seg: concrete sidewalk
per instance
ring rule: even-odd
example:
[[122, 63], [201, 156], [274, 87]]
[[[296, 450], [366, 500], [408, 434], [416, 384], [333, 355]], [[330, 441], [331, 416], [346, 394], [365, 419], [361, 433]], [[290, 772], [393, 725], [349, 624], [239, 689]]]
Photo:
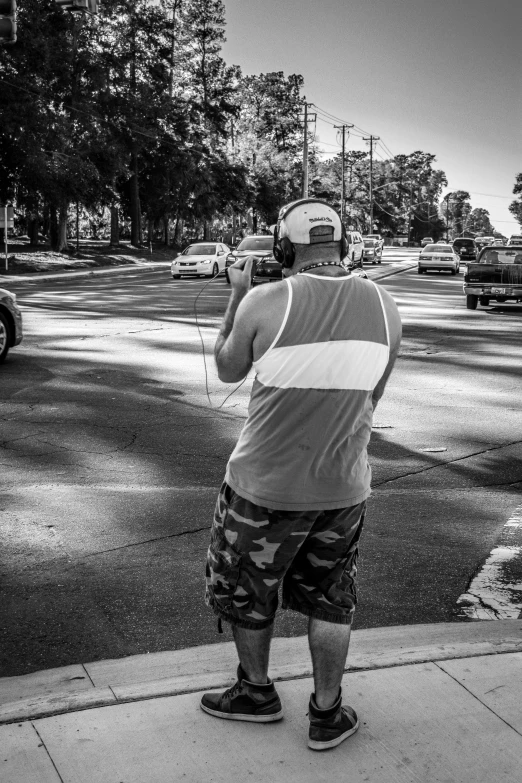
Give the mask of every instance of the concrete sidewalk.
[[522, 620], [393, 627], [354, 631], [348, 669], [343, 682], [345, 700], [357, 710], [362, 724], [358, 733], [334, 750], [317, 754], [307, 748], [307, 706], [312, 684], [306, 638], [274, 639], [271, 670], [284, 704], [285, 720], [274, 724], [254, 724], [218, 720], [199, 710], [200, 690], [226, 687], [234, 681], [237, 659], [232, 643], [227, 643], [86, 664], [0, 680], [0, 779], [5, 783], [164, 783], [172, 781], [281, 782], [336, 781], [386, 783], [446, 781], [450, 783], [520, 783], [522, 774]]

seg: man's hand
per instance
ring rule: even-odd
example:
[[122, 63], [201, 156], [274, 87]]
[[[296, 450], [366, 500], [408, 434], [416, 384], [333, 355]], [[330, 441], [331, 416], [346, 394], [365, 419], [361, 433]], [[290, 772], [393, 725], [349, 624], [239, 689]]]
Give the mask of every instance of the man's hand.
[[247, 257], [236, 261], [232, 266], [228, 267], [228, 274], [232, 290], [232, 294], [236, 294], [243, 298], [250, 289], [252, 285], [252, 272], [255, 261], [255, 256], [247, 256]]

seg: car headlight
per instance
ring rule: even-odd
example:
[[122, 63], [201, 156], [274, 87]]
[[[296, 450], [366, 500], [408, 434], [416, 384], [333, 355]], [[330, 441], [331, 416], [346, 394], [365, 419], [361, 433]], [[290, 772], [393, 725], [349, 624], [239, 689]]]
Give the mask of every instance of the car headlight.
[[210, 264], [211, 262], [211, 260], [207, 259], [205, 260], [203, 260], [198, 263], [202, 264]]

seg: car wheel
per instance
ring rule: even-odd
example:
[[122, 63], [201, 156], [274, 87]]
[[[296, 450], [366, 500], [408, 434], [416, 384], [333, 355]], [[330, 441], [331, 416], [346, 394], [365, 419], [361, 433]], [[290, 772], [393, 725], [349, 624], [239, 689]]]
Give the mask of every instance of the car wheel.
[[225, 280], [227, 284], [230, 284], [229, 273], [228, 274], [228, 269], [225, 269]]
[[419, 267], [418, 268], [418, 273], [419, 275], [424, 273], [425, 270]]
[[215, 263], [213, 267], [211, 276], [214, 277], [216, 277], [219, 273], [219, 267], [217, 263]]
[[479, 300], [481, 306], [489, 306], [490, 302], [490, 301], [489, 297], [480, 297]]
[[466, 297], [466, 308], [470, 310], [474, 310], [477, 308], [478, 302], [478, 296], [468, 294]]
[[0, 364], [4, 361], [7, 355], [9, 349], [10, 343], [10, 328], [6, 318], [1, 312], [0, 315]]
[[177, 280], [179, 280], [181, 277], [181, 275], [177, 274], [172, 274], [172, 279]]
[[452, 269], [451, 271], [451, 275], [454, 276], [457, 274], [457, 270], [456, 269]]
[[382, 257], [380, 257], [377, 261], [378, 264], [381, 264], [382, 262]]

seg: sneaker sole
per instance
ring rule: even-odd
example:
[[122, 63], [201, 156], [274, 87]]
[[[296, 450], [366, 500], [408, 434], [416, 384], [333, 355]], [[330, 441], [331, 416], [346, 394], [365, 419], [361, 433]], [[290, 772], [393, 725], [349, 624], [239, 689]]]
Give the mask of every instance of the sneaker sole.
[[216, 711], [211, 709], [202, 704], [200, 704], [201, 709], [208, 714], [221, 719], [230, 720], [251, 722], [260, 723], [268, 723], [277, 721], [283, 718], [283, 710], [280, 710], [279, 712], [267, 715], [253, 715], [237, 713], [238, 714]]
[[338, 737], [329, 741], [324, 741], [324, 742], [308, 739], [308, 748], [318, 751], [325, 750], [335, 747], [340, 744], [346, 739], [354, 734], [358, 730], [359, 726], [359, 721], [357, 721], [356, 725]]

